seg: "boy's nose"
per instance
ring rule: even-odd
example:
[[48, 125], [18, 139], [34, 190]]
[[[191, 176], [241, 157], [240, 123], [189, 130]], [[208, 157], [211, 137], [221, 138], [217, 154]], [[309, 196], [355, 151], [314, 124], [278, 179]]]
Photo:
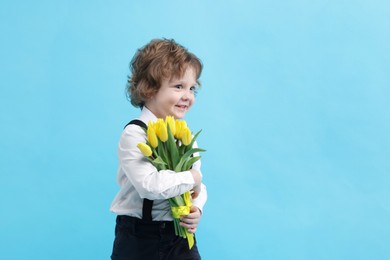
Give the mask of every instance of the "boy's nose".
[[190, 91], [185, 91], [182, 97], [183, 100], [188, 100], [190, 97]]

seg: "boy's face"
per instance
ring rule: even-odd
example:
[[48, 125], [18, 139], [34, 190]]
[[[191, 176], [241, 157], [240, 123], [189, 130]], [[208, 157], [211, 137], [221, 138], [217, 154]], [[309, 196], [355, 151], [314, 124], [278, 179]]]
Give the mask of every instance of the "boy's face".
[[196, 81], [196, 76], [195, 71], [192, 67], [188, 67], [182, 77], [180, 78], [163, 80], [160, 88], [156, 95], [147, 101], [145, 105], [149, 110], [159, 118], [164, 118], [169, 115], [177, 119], [182, 119], [193, 104], [195, 99]]

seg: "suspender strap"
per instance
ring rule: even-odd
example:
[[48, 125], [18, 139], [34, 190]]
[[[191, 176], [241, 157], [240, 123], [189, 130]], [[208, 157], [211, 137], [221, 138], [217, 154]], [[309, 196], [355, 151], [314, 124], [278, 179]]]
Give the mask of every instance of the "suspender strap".
[[143, 203], [142, 215], [142, 219], [146, 221], [152, 221], [152, 215], [151, 215], [153, 204], [153, 200], [151, 200], [144, 198]]
[[129, 125], [132, 124], [137, 125], [145, 129], [147, 129], [147, 125], [142, 121], [137, 119], [135, 119], [131, 121], [127, 124], [126, 125], [124, 128], [125, 128]]
[[[152, 221], [152, 213], [151, 215], [153, 204], [153, 200], [150, 200], [145, 198], [143, 201], [142, 218], [143, 220], [148, 221]], [[147, 126], [143, 121], [136, 119], [131, 121], [124, 127], [125, 129], [128, 125], [133, 124], [137, 125], [145, 129], [147, 129]]]

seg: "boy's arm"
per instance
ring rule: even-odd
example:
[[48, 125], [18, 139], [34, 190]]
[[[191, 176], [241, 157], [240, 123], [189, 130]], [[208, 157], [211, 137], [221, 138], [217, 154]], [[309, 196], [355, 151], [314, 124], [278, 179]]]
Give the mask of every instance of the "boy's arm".
[[134, 186], [141, 198], [146, 198], [151, 200], [162, 199], [166, 199], [174, 197], [192, 189], [195, 183], [191, 171], [185, 171], [177, 173], [170, 170], [166, 170], [158, 171], [144, 156], [137, 147], [137, 143], [145, 142], [146, 137], [143, 129], [135, 125], [128, 125], [122, 135], [119, 144], [118, 153], [118, 157], [120, 161], [120, 165], [126, 176]]

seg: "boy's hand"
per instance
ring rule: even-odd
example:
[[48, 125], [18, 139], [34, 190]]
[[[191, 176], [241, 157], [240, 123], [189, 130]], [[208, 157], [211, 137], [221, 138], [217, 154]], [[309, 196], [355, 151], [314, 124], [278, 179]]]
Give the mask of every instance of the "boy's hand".
[[195, 233], [197, 228], [197, 226], [200, 220], [201, 214], [201, 212], [198, 207], [197, 207], [193, 205], [190, 210], [190, 214], [186, 216], [182, 216], [180, 219], [180, 225], [183, 227], [188, 229], [188, 232], [193, 233]]

